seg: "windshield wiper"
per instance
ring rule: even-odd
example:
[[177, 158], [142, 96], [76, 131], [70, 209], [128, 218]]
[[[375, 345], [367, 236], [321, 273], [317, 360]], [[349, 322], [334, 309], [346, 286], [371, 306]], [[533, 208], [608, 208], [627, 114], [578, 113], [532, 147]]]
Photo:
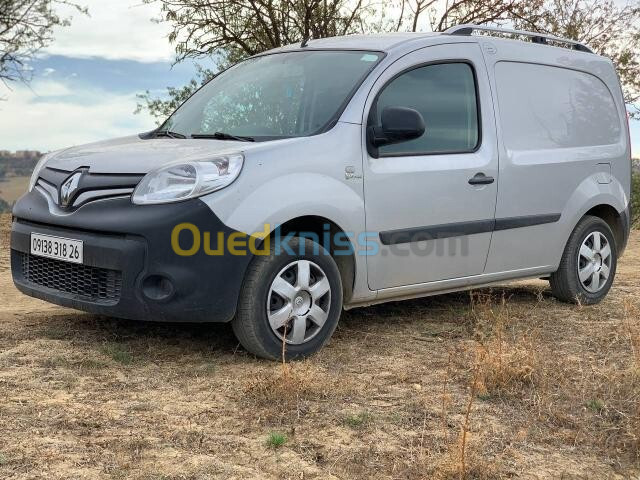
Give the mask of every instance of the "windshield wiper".
[[153, 136], [156, 137], [166, 137], [170, 138], [187, 139], [186, 135], [168, 130], [158, 130], [154, 132]]
[[198, 139], [207, 139], [228, 140], [232, 140], [249, 142], [253, 142], [256, 140], [252, 137], [246, 136], [238, 136], [223, 132], [216, 132], [212, 134], [201, 134], [197, 133], [191, 135], [191, 138]]

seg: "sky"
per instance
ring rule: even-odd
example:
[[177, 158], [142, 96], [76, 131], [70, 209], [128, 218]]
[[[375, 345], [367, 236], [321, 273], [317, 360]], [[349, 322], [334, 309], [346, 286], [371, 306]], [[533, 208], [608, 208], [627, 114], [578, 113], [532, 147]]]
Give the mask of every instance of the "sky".
[[55, 30], [55, 41], [31, 64], [33, 79], [30, 84], [12, 83], [9, 90], [0, 84], [0, 97], [5, 97], [6, 101], [0, 101], [0, 150], [35, 150], [48, 151], [89, 142], [147, 131], [155, 127], [154, 120], [147, 114], [134, 114], [137, 102], [136, 95], [148, 89], [153, 93], [162, 94], [167, 86], [181, 86], [195, 75], [194, 64], [184, 63], [172, 67], [173, 49], [167, 40], [168, 26], [150, 21], [159, 16], [159, 6], [141, 4], [141, 0], [79, 0], [81, 4], [88, 6], [90, 17], [74, 14], [71, 26]]
[[[141, 4], [141, 0], [79, 0], [89, 8], [90, 17], [74, 14], [71, 26], [56, 30], [54, 42], [29, 66], [33, 69], [33, 81], [28, 85], [12, 82], [10, 91], [0, 84], [0, 97], [6, 97], [7, 101], [0, 101], [0, 150], [33, 150], [48, 151], [75, 145], [147, 131], [155, 127], [155, 121], [147, 114], [134, 114], [137, 102], [136, 94], [149, 90], [154, 94], [163, 94], [166, 86], [181, 86], [195, 75], [194, 64], [185, 62], [172, 67], [174, 52], [167, 39], [170, 26], [151, 21], [160, 16], [159, 5]], [[640, 121], [631, 121], [633, 155], [640, 158]], [[63, 15], [74, 13], [62, 11]]]

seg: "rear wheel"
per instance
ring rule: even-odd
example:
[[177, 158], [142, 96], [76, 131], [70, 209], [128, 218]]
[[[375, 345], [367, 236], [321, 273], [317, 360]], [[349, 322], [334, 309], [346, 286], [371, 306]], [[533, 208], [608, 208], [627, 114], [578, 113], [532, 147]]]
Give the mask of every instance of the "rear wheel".
[[610, 289], [615, 276], [617, 264], [617, 250], [613, 234], [607, 223], [598, 217], [586, 216], [578, 224], [574, 230], [566, 246], [558, 271], [551, 275], [550, 282], [554, 296], [560, 300], [567, 302], [590, 304], [599, 303], [606, 295]]
[[342, 310], [342, 288], [339, 270], [334, 260], [323, 247], [307, 239], [293, 238], [288, 244], [295, 255], [283, 252], [276, 254], [273, 246], [269, 256], [256, 256], [250, 265], [241, 292], [237, 314], [232, 323], [233, 330], [241, 344], [250, 352], [264, 358], [281, 359], [284, 341], [285, 359], [292, 359], [304, 357], [317, 352], [330, 338], [337, 325]]

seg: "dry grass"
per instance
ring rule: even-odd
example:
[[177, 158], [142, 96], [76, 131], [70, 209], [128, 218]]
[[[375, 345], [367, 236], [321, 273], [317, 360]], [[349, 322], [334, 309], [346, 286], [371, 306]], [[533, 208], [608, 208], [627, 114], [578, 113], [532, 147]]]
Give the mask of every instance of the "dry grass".
[[30, 177], [26, 176], [20, 176], [18, 177], [8, 177], [0, 179], [0, 197], [11, 204], [26, 192], [29, 182]]
[[326, 478], [356, 479], [637, 478], [640, 473], [640, 234], [633, 235], [614, 289], [601, 306], [577, 307], [556, 302], [541, 281], [373, 307], [346, 312], [330, 345], [311, 359], [287, 365], [256, 360], [242, 351], [226, 325], [151, 324], [112, 320], [59, 308], [22, 296], [12, 287], [7, 259], [8, 217], [4, 217], [0, 240], [0, 478], [200, 479], [219, 478], [251, 479]]
[[[475, 328], [473, 352], [478, 371], [478, 394], [483, 397], [520, 395], [525, 390], [535, 385], [540, 378], [540, 353], [536, 349], [537, 332], [534, 326], [523, 331], [515, 326], [510, 315], [510, 305], [504, 295], [498, 302], [489, 294], [474, 293], [471, 298], [471, 310]], [[537, 303], [542, 303], [538, 298]]]

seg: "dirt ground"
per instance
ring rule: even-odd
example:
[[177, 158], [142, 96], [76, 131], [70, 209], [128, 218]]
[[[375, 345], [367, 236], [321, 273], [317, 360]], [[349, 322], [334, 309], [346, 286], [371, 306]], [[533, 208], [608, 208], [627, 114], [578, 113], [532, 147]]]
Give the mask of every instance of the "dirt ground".
[[346, 312], [330, 344], [312, 359], [287, 365], [254, 359], [238, 346], [228, 326], [138, 323], [94, 316], [58, 307], [21, 295], [12, 284], [8, 259], [9, 217], [3, 216], [0, 235], [0, 478], [199, 479], [293, 479], [554, 478], [573, 479], [640, 478], [640, 232], [634, 232], [612, 292], [600, 306], [584, 307], [561, 304], [550, 297], [547, 282], [524, 282], [492, 289], [389, 304]]

